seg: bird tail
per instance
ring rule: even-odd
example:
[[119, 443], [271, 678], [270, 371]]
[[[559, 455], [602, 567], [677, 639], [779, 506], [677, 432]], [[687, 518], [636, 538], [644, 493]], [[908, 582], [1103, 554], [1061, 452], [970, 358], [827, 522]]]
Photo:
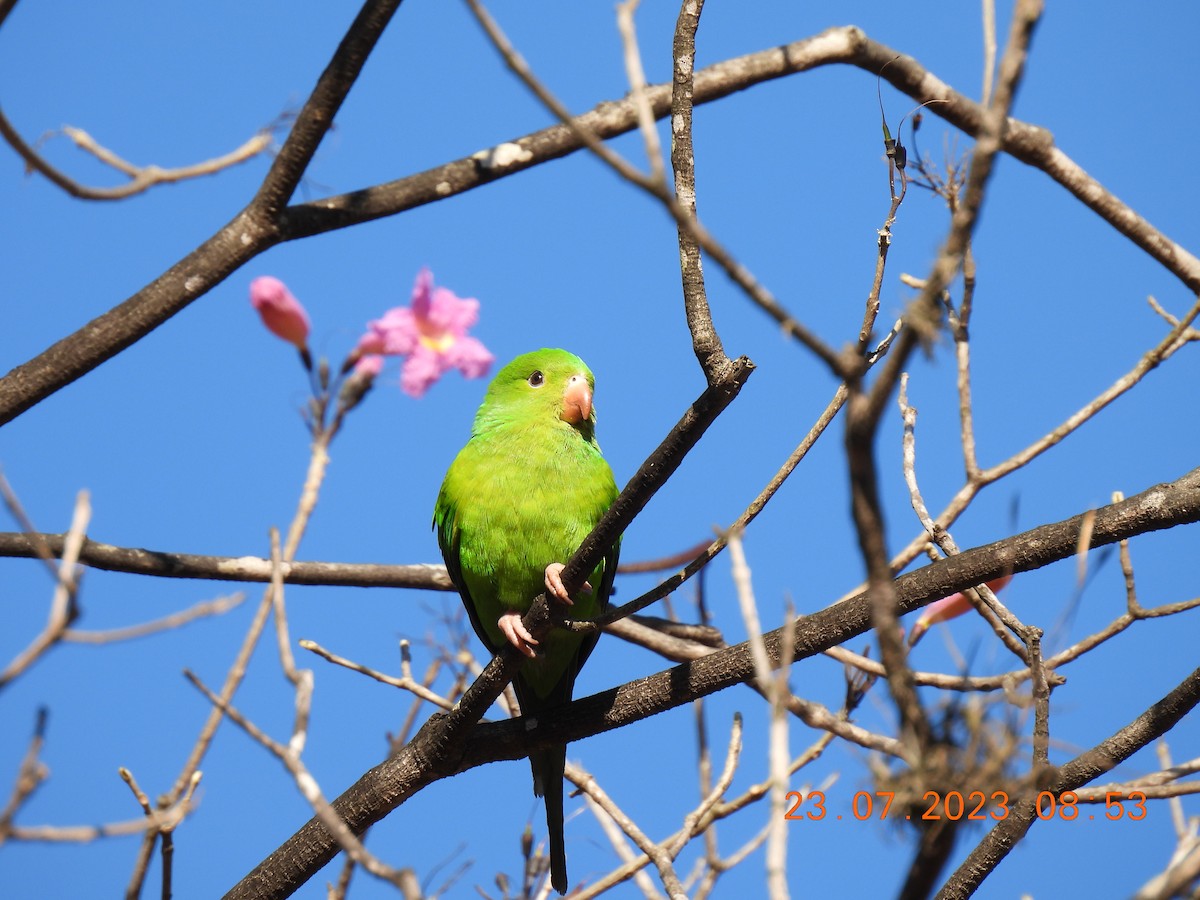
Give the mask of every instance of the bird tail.
[[530, 757], [533, 774], [535, 794], [545, 799], [550, 859], [551, 885], [560, 894], [565, 894], [568, 886], [564, 837], [564, 776], [566, 753], [565, 744], [533, 752]]

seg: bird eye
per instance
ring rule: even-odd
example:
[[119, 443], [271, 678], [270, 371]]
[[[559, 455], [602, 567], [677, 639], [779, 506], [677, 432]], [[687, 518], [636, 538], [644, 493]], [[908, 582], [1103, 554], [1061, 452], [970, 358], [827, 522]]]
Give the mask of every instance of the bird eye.
[[532, 373], [531, 373], [527, 380], [530, 385], [535, 388], [540, 387], [544, 384], [544, 375], [540, 370], [536, 370]]

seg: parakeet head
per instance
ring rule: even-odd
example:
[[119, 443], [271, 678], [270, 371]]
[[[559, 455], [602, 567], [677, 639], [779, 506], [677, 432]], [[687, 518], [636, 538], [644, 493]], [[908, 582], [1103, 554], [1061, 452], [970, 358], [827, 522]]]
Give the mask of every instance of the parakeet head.
[[565, 350], [545, 348], [519, 356], [499, 371], [490, 384], [475, 419], [474, 434], [481, 434], [510, 423], [565, 423], [579, 431], [586, 439], [591, 440], [594, 434], [595, 416], [593, 405], [594, 375], [580, 358]]

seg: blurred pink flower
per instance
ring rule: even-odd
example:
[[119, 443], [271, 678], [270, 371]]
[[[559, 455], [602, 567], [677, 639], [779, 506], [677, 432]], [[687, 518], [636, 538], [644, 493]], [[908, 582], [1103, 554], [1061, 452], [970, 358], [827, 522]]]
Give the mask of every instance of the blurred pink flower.
[[[914, 645], [932, 625], [958, 617], [974, 608], [965, 593], [959, 592], [933, 602], [926, 606], [914, 627], [909, 638], [909, 646]], [[1002, 590], [1012, 580], [1012, 573], [986, 582], [986, 586], [994, 592]]]
[[309, 318], [303, 307], [281, 280], [270, 276], [263, 276], [252, 280], [250, 287], [250, 299], [267, 329], [277, 336], [297, 347], [301, 352], [305, 351], [310, 328]]
[[369, 323], [369, 331], [359, 342], [356, 352], [365, 355], [379, 353], [406, 357], [401, 374], [401, 388], [410, 395], [419, 398], [446, 372], [457, 368], [466, 378], [476, 378], [486, 374], [495, 358], [480, 342], [465, 332], [478, 321], [479, 302], [475, 299], [458, 297], [447, 288], [434, 287], [432, 273], [424, 267], [418, 274], [413, 290], [411, 307], [397, 307], [387, 311], [381, 318]]

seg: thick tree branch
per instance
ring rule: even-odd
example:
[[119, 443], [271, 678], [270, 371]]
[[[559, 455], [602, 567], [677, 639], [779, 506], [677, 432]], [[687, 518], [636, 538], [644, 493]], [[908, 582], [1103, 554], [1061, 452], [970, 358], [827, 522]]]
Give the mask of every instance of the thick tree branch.
[[[247, 582], [269, 582], [271, 578], [271, 561], [265, 558], [250, 556], [234, 557], [212, 556], [121, 547], [98, 542], [85, 538], [78, 562], [93, 568], [117, 572], [162, 577]], [[383, 565], [303, 561], [283, 564], [283, 580], [289, 584], [367, 587], [392, 587], [450, 591], [453, 587], [442, 564]], [[61, 534], [0, 532], [0, 557], [38, 558], [40, 546], [56, 557], [62, 557], [65, 536]]]
[[260, 209], [272, 217], [281, 211], [294, 192], [322, 140], [332, 125], [337, 113], [360, 74], [366, 60], [403, 0], [366, 0], [303, 107], [251, 206]]
[[[418, 791], [442, 777], [492, 761], [521, 759], [536, 747], [572, 741], [632, 723], [754, 678], [754, 665], [745, 643], [574, 702], [555, 717], [545, 717], [532, 732], [521, 719], [472, 727], [463, 720], [484, 711], [475, 707], [481, 697], [496, 697], [519, 661], [514, 654], [494, 659], [464, 697], [458, 712], [432, 718], [401, 752], [366, 773], [332, 804], [354, 833], [359, 833], [388, 814]], [[1085, 513], [943, 560], [896, 579], [897, 610], [902, 613], [1009, 571], [1028, 571], [1076, 554]], [[1095, 511], [1091, 547], [1110, 544], [1135, 535], [1200, 520], [1200, 468], [1173, 482], [1155, 486], [1129, 499]], [[290, 895], [337, 853], [338, 844], [314, 817], [226, 895], [227, 900], [282, 898]], [[864, 633], [870, 626], [870, 601], [864, 593], [797, 620], [791, 627], [795, 660], [807, 658]], [[764, 635], [768, 657], [778, 666], [783, 638], [782, 628]]]
[[[581, 140], [566, 126], [556, 125], [511, 142], [506, 165], [495, 165], [496, 154], [486, 151], [392, 182], [287, 208], [267, 232], [241, 214], [167, 273], [122, 304], [0, 379], [0, 426], [142, 338], [249, 260], [274, 244], [362, 223], [452, 196], [581, 149]], [[850, 64], [882, 76], [898, 89], [920, 102], [938, 99], [928, 110], [972, 136], [980, 132], [984, 108], [955, 91], [916, 62], [869, 38], [858, 28], [845, 25], [799, 41], [718, 63], [695, 73], [693, 103], [708, 103], [763, 82], [829, 64]], [[1054, 145], [1052, 135], [1046, 129], [1009, 119], [1002, 142], [1004, 152], [1044, 172], [1175, 275], [1194, 293], [1200, 293], [1200, 261], [1130, 209]], [[601, 139], [616, 136], [637, 128], [636, 103], [629, 99], [603, 103], [576, 121]], [[649, 87], [645, 95], [657, 119], [670, 114], [670, 86]], [[281, 169], [270, 197], [281, 195], [293, 176]], [[297, 150], [286, 165], [293, 167], [303, 155]]]
[[60, 340], [31, 360], [13, 369], [0, 380], [0, 427], [139, 340], [206, 293], [248, 261], [277, 242], [265, 224], [243, 211], [211, 237], [154, 281], [122, 303], [94, 319], [78, 331]]
[[371, 51], [401, 0], [367, 0], [317, 83], [252, 203], [219, 231], [148, 286], [0, 379], [0, 426], [136, 342], [224, 280], [240, 266], [282, 239], [275, 220], [291, 195]]
[[[927, 110], [972, 136], [979, 135], [986, 109], [953, 89], [913, 59], [869, 38], [855, 26], [842, 26], [802, 40], [717, 63], [695, 72], [693, 103], [702, 105], [765, 82], [829, 64], [850, 64], [881, 77], [920, 103], [938, 99]], [[284, 239], [307, 236], [393, 214], [454, 195], [579, 150], [584, 144], [565, 125], [555, 125], [510, 142], [516, 151], [505, 166], [486, 166], [487, 151], [385, 184], [288, 208]], [[1052, 133], [1041, 127], [1009, 118], [1001, 145], [1006, 154], [1046, 173], [1180, 279], [1195, 293], [1200, 293], [1200, 260], [1164, 235], [1108, 191], [1054, 145]], [[580, 126], [606, 140], [637, 128], [636, 103], [628, 98], [602, 104], [576, 119]], [[645, 94], [656, 118], [671, 114], [671, 86], [651, 86]]]
[[18, 0], [0, 0], [0, 26], [2, 26], [16, 4]]
[[[430, 718], [410, 743], [359, 781], [371, 793], [361, 798], [353, 787], [334, 803], [334, 808], [355, 834], [359, 834], [426, 784], [455, 773], [469, 732], [516, 674], [524, 658], [507, 644], [502, 653], [492, 659], [450, 713]], [[707, 388], [640, 468], [563, 569], [562, 580], [569, 593], [575, 593], [595, 566], [657, 491], [666, 481], [715, 419], [731, 403], [754, 368], [750, 361], [741, 357], [724, 375], [724, 380]], [[250, 873], [226, 895], [227, 900], [288, 896], [338, 853], [339, 845], [316, 817]], [[552, 628], [554, 614], [561, 616], [561, 608], [552, 613], [544, 595], [537, 598], [523, 620], [535, 638]]]

